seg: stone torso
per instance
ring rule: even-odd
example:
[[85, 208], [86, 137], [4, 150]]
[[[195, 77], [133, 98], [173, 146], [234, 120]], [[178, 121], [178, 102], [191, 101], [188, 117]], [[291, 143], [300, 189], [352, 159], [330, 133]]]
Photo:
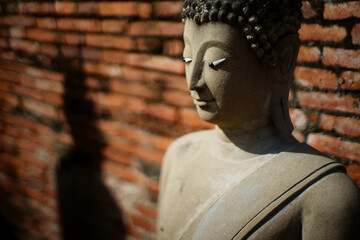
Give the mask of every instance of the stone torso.
[[[274, 153], [262, 154], [245, 154], [231, 143], [214, 142], [214, 131], [203, 131], [186, 136], [180, 139], [168, 150], [162, 171], [159, 219], [159, 239], [231, 239], [237, 230], [237, 219], [248, 218], [244, 214], [247, 208], [246, 204], [252, 205], [252, 200], [242, 201], [241, 198], [253, 195], [263, 199], [267, 193], [266, 189], [259, 189], [256, 193], [256, 186], [252, 185], [242, 189], [239, 197], [232, 198], [232, 200], [221, 203], [221, 197], [231, 192], [237, 192], [233, 189], [251, 175], [264, 167], [281, 152], [294, 146], [283, 146], [274, 149]], [[293, 200], [280, 211], [274, 215], [254, 233], [250, 235], [249, 239], [299, 239], [301, 235], [301, 219], [302, 199], [301, 195]], [[221, 217], [220, 221], [213, 220]], [[233, 216], [228, 215], [233, 211]], [[213, 233], [211, 229], [217, 229]], [[267, 182], [263, 178], [261, 181]]]

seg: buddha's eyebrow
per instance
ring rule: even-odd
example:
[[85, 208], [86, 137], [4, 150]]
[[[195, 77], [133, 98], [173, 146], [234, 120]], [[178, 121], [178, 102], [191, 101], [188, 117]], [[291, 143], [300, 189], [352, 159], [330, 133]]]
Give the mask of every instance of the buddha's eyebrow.
[[228, 48], [225, 43], [213, 40], [209, 40], [209, 41], [204, 42], [199, 49], [199, 51], [197, 52], [201, 53], [199, 52], [204, 52], [205, 54], [205, 51], [211, 47], [215, 47], [219, 48], [225, 52], [229, 53], [228, 52]]
[[222, 42], [217, 41], [213, 40], [210, 40], [203, 43], [202, 44], [197, 53], [196, 57], [196, 61], [198, 62], [202, 62], [203, 60], [204, 55], [208, 48], [215, 47], [219, 48], [225, 52], [228, 53], [228, 47]]

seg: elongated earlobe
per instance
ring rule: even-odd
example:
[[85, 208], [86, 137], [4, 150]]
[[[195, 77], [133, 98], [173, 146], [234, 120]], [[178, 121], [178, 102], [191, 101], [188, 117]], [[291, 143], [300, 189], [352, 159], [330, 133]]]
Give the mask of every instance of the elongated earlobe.
[[291, 35], [288, 35], [282, 38], [277, 45], [275, 49], [275, 52], [276, 50], [279, 61], [279, 66], [281, 74], [285, 75], [290, 73], [291, 75], [296, 65], [296, 63], [300, 42], [298, 35], [294, 34]]
[[279, 60], [276, 72], [276, 75], [271, 97], [270, 110], [273, 123], [277, 131], [279, 137], [284, 138], [290, 137], [293, 130], [293, 126], [290, 118], [289, 109], [288, 97], [291, 80], [292, 80], [297, 58], [300, 41], [297, 35], [289, 35], [280, 40], [276, 48], [277, 55]]
[[275, 100], [273, 96], [273, 98], [270, 107], [270, 109], [272, 120], [275, 126], [277, 133], [278, 136], [283, 139], [287, 138], [291, 135], [293, 130], [293, 126], [289, 113], [289, 106], [288, 102], [287, 97], [283, 96], [277, 96]]

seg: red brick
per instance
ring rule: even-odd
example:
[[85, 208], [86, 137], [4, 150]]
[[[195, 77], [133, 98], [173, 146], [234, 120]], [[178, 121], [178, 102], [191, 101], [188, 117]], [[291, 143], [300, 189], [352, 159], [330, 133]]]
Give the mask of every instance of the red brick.
[[147, 186], [149, 189], [149, 190], [153, 191], [157, 196], [159, 192], [159, 183], [156, 181], [152, 181], [154, 180], [149, 179]]
[[102, 52], [98, 50], [93, 48], [84, 47], [82, 48], [81, 49], [81, 55], [84, 59], [99, 60], [102, 58]]
[[[28, 66], [20, 63], [14, 62], [10, 62], [0, 61], [0, 66], [1, 64], [2, 68], [7, 69], [11, 71], [14, 71], [22, 73], [27, 74], [30, 76], [38, 77], [60, 82], [63, 82], [64, 78], [63, 74], [53, 71], [37, 68]], [[11, 72], [7, 72], [7, 74], [11, 74]], [[15, 75], [18, 76], [15, 78], [19, 78], [19, 75]], [[22, 75], [20, 75], [20, 77], [25, 77]]]
[[18, 50], [20, 50], [28, 53], [33, 54], [37, 53], [39, 50], [40, 46], [38, 42], [29, 41], [27, 40], [23, 40], [11, 39], [10, 41], [10, 45], [13, 49]]
[[121, 67], [118, 65], [114, 65], [102, 63], [98, 63], [86, 61], [86, 62], [83, 63], [82, 67], [85, 72], [89, 74], [94, 74], [101, 75], [109, 77], [117, 77], [121, 76]]
[[8, 124], [16, 126], [16, 127], [19, 126], [23, 128], [29, 129], [30, 130], [34, 130], [35, 126], [32, 122], [29, 121], [22, 118], [15, 117], [11, 115], [5, 115], [3, 118], [4, 122], [6, 122]]
[[360, 135], [360, 120], [358, 119], [348, 118], [339, 116], [335, 118], [335, 123], [334, 127], [335, 131], [341, 134], [346, 135], [353, 137], [359, 137]]
[[5, 60], [14, 61], [18, 58], [17, 57], [14, 52], [10, 51], [0, 51], [0, 59]]
[[338, 65], [342, 67], [354, 69], [359, 69], [360, 67], [360, 50], [341, 49], [337, 49], [326, 47], [324, 47], [323, 52], [323, 64], [333, 66]]
[[81, 14], [87, 14], [89, 15], [94, 14], [98, 14], [99, 12], [99, 7], [97, 2], [93, 1], [94, 2], [78, 2], [78, 13]]
[[360, 136], [360, 120], [358, 119], [350, 118], [339, 116], [333, 116], [325, 114], [321, 114], [320, 123], [320, 127], [328, 131], [334, 131], [342, 135], [346, 135], [348, 136], [355, 137], [355, 138]]
[[43, 101], [42, 94], [40, 92], [30, 88], [26, 87], [22, 85], [15, 85], [13, 88], [14, 93], [15, 93], [23, 97], [28, 97], [41, 101]]
[[300, 46], [297, 61], [300, 62], [317, 62], [320, 60], [321, 52], [319, 48], [317, 47], [312, 47]]
[[133, 53], [126, 53], [119, 51], [112, 50], [114, 51], [102, 51], [102, 59], [106, 62], [119, 64], [123, 64], [131, 66], [151, 69], [174, 73], [179, 74], [184, 74], [185, 71], [183, 62], [179, 59], [175, 59], [164, 56], [158, 55], [143, 54]]
[[337, 87], [337, 76], [333, 72], [326, 70], [303, 67], [298, 66], [300, 67], [296, 67], [295, 72], [295, 76], [296, 82], [303, 86], [308, 87], [313, 87], [325, 89], [336, 89]]
[[36, 190], [29, 188], [24, 188], [25, 192], [26, 195], [28, 196], [32, 199], [34, 199], [42, 203], [42, 204], [46, 204], [47, 206], [48, 202], [48, 197]]
[[2, 81], [0, 81], [0, 91], [2, 91], [6, 92], [10, 91], [11, 87], [10, 83]]
[[32, 28], [31, 29], [27, 29], [26, 33], [27, 37], [28, 38], [32, 40], [44, 41], [48, 42], [52, 42], [56, 41], [57, 37], [57, 33], [55, 32], [40, 29]]
[[308, 1], [302, 1], [302, 13], [305, 19], [309, 19], [317, 15], [317, 14], [313, 9], [310, 2]]
[[179, 119], [179, 123], [189, 126], [197, 128], [213, 128], [214, 126], [214, 125], [203, 120], [198, 116], [197, 112], [191, 109], [184, 108], [179, 110], [179, 115], [180, 115]]
[[70, 15], [76, 13], [76, 3], [72, 2], [61, 2], [57, 1], [56, 3], [55, 1], [55, 10], [57, 14], [64, 15]]
[[58, 52], [58, 47], [56, 45], [50, 44], [42, 43], [40, 47], [40, 52], [45, 55], [52, 56], [50, 57], [55, 57], [57, 56], [59, 51]]
[[360, 166], [354, 165], [350, 165], [346, 166], [347, 173], [354, 182], [358, 185], [360, 185]]
[[18, 139], [17, 143], [17, 147], [24, 150], [31, 152], [35, 152], [35, 149], [36, 145], [25, 139]]
[[100, 1], [99, 6], [100, 15], [105, 16], [114, 16], [118, 17], [121, 16], [128, 17], [132, 17], [137, 16], [143, 18], [148, 18], [151, 16], [152, 10], [151, 4], [147, 3], [135, 2], [101, 2]]
[[63, 82], [64, 80], [64, 75], [61, 73], [53, 71], [37, 68], [31, 67], [27, 67], [26, 66], [24, 74], [25, 73], [31, 76], [39, 77], [55, 81], [59, 82]]
[[[0, 27], [0, 36], [3, 37], [8, 37], [9, 35], [9, 28], [2, 27], [1, 29]], [[1, 22], [1, 18], [0, 21], [0, 25], [2, 25]]]
[[290, 108], [289, 110], [291, 119], [294, 126], [297, 130], [304, 130], [307, 126], [307, 121], [308, 123], [307, 117], [304, 111], [303, 111], [299, 109]]
[[60, 48], [61, 53], [64, 57], [69, 58], [75, 57], [80, 55], [80, 51], [79, 51], [78, 47], [74, 46], [61, 46], [61, 50]]
[[331, 26], [327, 27], [325, 26], [321, 26], [318, 24], [302, 24], [301, 27], [298, 32], [299, 32], [299, 36], [302, 41], [317, 41], [336, 42], [340, 42], [344, 40], [347, 35], [347, 31], [344, 27], [340, 27], [336, 25]]
[[55, 13], [55, 8], [54, 3], [49, 3], [43, 2], [45, 3], [37, 2], [30, 2], [26, 3], [19, 3], [19, 12], [21, 13], [25, 13], [44, 14], [48, 14]]
[[137, 157], [142, 159], [143, 160], [151, 163], [155, 163], [156, 165], [160, 165], [163, 157], [163, 151], [153, 150], [154, 149], [145, 148], [136, 144], [130, 143], [126, 141], [122, 141], [113, 139], [109, 139], [107, 142], [108, 145], [118, 150]]
[[176, 122], [178, 119], [177, 112], [176, 108], [162, 104], [148, 104], [145, 110], [145, 113], [153, 117], [157, 118], [170, 122]]
[[20, 105], [20, 102], [18, 97], [13, 94], [7, 93], [1, 93], [0, 96], [0, 100], [4, 103], [8, 104], [13, 107], [16, 107]]
[[136, 36], [152, 36], [173, 37], [179, 37], [183, 35], [183, 31], [184, 25], [180, 22], [175, 22], [155, 21], [141, 22], [137, 21], [139, 22], [134, 22], [130, 24], [128, 32], [129, 35]]
[[128, 50], [132, 50], [136, 49], [136, 45], [135, 41], [131, 38], [130, 37], [122, 36], [121, 37], [108, 35], [96, 34], [87, 34], [85, 39], [87, 39], [85, 41], [88, 46], [93, 46], [107, 48], [114, 48]]
[[[9, 28], [2, 27], [1, 29], [0, 27], [0, 36], [3, 37], [8, 37], [9, 35]], [[0, 25], [4, 25], [2, 24], [1, 23], [1, 18], [0, 20]]]
[[9, 81], [15, 82], [19, 82], [18, 73], [12, 72], [13, 71], [8, 71], [0, 69], [0, 79], [3, 79]]
[[158, 72], [153, 71], [149, 70], [139, 69], [131, 67], [123, 67], [122, 70], [122, 77], [130, 81], [136, 81], [148, 83], [155, 85], [156, 84], [166, 88], [175, 89], [186, 91], [188, 91], [188, 89], [185, 78], [186, 77], [177, 75]]
[[8, 46], [7, 40], [4, 38], [0, 38], [0, 48], [7, 48]]
[[103, 32], [119, 33], [123, 33], [127, 30], [128, 24], [128, 22], [124, 20], [103, 20], [102, 23], [102, 28]]
[[303, 133], [299, 131], [295, 130], [292, 132], [293, 137], [295, 137], [295, 139], [302, 143], [303, 142], [305, 142], [305, 137]]
[[340, 87], [345, 90], [360, 90], [360, 74], [359, 72], [345, 71], [347, 72], [343, 72], [340, 76]]
[[136, 43], [136, 50], [140, 51], [141, 52], [151, 52], [156, 53], [160, 52], [160, 51], [162, 47], [162, 43], [160, 39], [152, 37], [146, 37], [144, 38], [139, 38], [135, 39]]
[[69, 134], [62, 132], [59, 133], [55, 136], [54, 136], [58, 141], [59, 139], [59, 142], [65, 145], [72, 146], [74, 143], [73, 139]]
[[145, 218], [134, 215], [131, 216], [132, 223], [149, 231], [155, 232], [156, 230], [155, 224], [145, 219]]
[[137, 128], [115, 123], [115, 122], [103, 120], [97, 122], [99, 128], [104, 132], [110, 133], [116, 136], [123, 137], [135, 142], [140, 142], [143, 144], [149, 145], [157, 149], [164, 151], [170, 144], [173, 140], [172, 138], [156, 135]]
[[157, 2], [153, 3], [153, 14], [155, 17], [166, 18], [173, 17], [177, 18], [180, 16], [181, 16], [183, 6], [183, 2], [181, 1], [165, 1], [163, 2]]
[[57, 20], [57, 25], [59, 29], [64, 30], [82, 31], [89, 32], [100, 32], [101, 30], [101, 21], [96, 19], [84, 19], [64, 18], [60, 18], [58, 19]]
[[111, 80], [109, 83], [109, 90], [112, 91], [126, 94], [150, 99], [155, 99], [156, 97], [156, 92], [152, 91], [148, 86], [146, 86], [138, 84], [124, 82], [115, 80]]
[[12, 27], [9, 29], [9, 33], [11, 37], [16, 38], [24, 38], [26, 36], [26, 32], [24, 27]]
[[61, 33], [60, 38], [59, 36], [59, 41], [60, 41], [66, 44], [75, 45], [79, 45], [84, 43], [85, 41], [85, 37], [83, 35], [76, 33]]
[[13, 126], [7, 125], [5, 125], [3, 130], [2, 133], [15, 138], [21, 138], [22, 136], [22, 132], [17, 128]]
[[339, 96], [335, 94], [326, 93], [312, 92], [298, 92], [297, 95], [299, 102], [302, 107], [314, 109], [323, 109], [348, 113], [360, 114], [360, 100], [357, 98], [353, 98], [350, 96]]
[[325, 3], [324, 6], [324, 10], [323, 15], [324, 19], [333, 20], [337, 20], [344, 19], [352, 17], [355, 17], [360, 18], [360, 2], [356, 1], [349, 1], [351, 2], [337, 3]]
[[57, 27], [56, 21], [55, 18], [51, 18], [47, 17], [43, 18], [41, 17], [37, 17], [39, 18], [36, 18], [37, 27], [39, 28], [52, 29], [56, 29]]
[[40, 116], [44, 116], [50, 118], [57, 119], [58, 117], [57, 111], [54, 106], [51, 105], [46, 103], [41, 102], [36, 100], [30, 99], [23, 99], [23, 104], [25, 109], [35, 114], [37, 114]]
[[157, 215], [157, 213], [156, 208], [142, 204], [137, 204], [136, 206], [137, 210], [138, 210], [142, 213], [146, 215], [146, 216], [151, 218], [156, 219]]
[[164, 42], [163, 47], [163, 54], [173, 56], [182, 56], [183, 51], [184, 47], [183, 41], [177, 40], [168, 40]]
[[92, 100], [107, 107], [113, 108], [114, 109], [118, 109], [123, 108], [128, 109], [134, 112], [141, 113], [143, 113], [147, 107], [145, 102], [140, 99], [132, 97], [120, 95], [120, 94], [111, 93], [109, 94], [98, 94], [93, 97], [97, 97], [96, 98]]
[[108, 146], [106, 146], [102, 151], [102, 155], [106, 158], [117, 163], [129, 166], [131, 165], [131, 156], [123, 153], [112, 148]]
[[[358, 45], [360, 45], [360, 24], [355, 24], [353, 28], [352, 29], [351, 33], [352, 39], [352, 43]], [[360, 9], [359, 10], [360, 12]]]
[[2, 18], [2, 22], [4, 25], [17, 26], [15, 25], [24, 26], [35, 26], [36, 22], [35, 23], [35, 18], [33, 17], [22, 15], [12, 15], [8, 16], [3, 16]]
[[84, 87], [85, 87], [90, 90], [97, 89], [95, 90], [99, 90], [103, 89], [102, 82], [103, 81], [95, 77], [87, 76], [84, 80]]
[[343, 141], [338, 138], [326, 135], [320, 134], [313, 134], [313, 133], [308, 136], [307, 140], [307, 144], [311, 145], [313, 147], [322, 152], [329, 153], [341, 158], [352, 160], [360, 162], [360, 144], [355, 142]]
[[32, 168], [34, 166], [43, 170], [47, 170], [48, 166], [44, 163], [39, 160], [38, 158], [34, 157], [26, 152], [22, 151], [19, 156], [19, 158], [25, 162], [31, 165]]
[[320, 117], [320, 127], [325, 130], [328, 131], [333, 131], [335, 122], [335, 116], [325, 114], [321, 114]]

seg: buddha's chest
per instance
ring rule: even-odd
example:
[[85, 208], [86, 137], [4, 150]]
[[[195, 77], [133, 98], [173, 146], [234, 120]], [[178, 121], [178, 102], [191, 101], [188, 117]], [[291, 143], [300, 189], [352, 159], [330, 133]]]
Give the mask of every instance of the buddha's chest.
[[[219, 199], [228, 192], [235, 186], [267, 161], [266, 159], [254, 159], [254, 161], [242, 162], [241, 163], [220, 161], [209, 156], [205, 158], [199, 158], [195, 155], [184, 156], [179, 165], [172, 168], [166, 183], [166, 186], [163, 193], [163, 201], [161, 205], [160, 230], [164, 233], [159, 234], [161, 239], [188, 239], [188, 234], [196, 231], [198, 225], [207, 218], [208, 213], [216, 203], [219, 203]], [[232, 202], [223, 202], [223, 207], [231, 207]], [[252, 194], [248, 187], [244, 190], [244, 194]], [[262, 194], [262, 190], [258, 189], [258, 194]], [[223, 219], [225, 224], [227, 219]], [[243, 208], [248, 207], [244, 204]]]

